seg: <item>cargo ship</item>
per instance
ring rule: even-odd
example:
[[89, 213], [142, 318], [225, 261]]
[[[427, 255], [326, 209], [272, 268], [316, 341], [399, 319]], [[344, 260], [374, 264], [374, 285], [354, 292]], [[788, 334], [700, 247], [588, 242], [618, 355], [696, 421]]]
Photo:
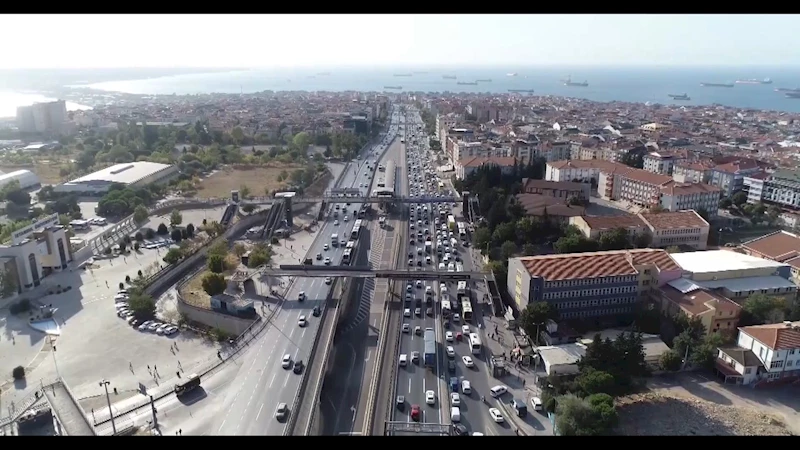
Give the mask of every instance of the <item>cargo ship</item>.
[[668, 96], [672, 98], [674, 100], [679, 100], [686, 101], [691, 100], [689, 96], [688, 95], [684, 93], [685, 94], [668, 94]]
[[786, 92], [785, 95], [786, 98], [795, 99], [800, 99], [800, 91], [796, 92]]
[[584, 87], [588, 87], [588, 82], [586, 81], [582, 82], [574, 82], [571, 80], [571, 76], [568, 76], [566, 79], [562, 80], [564, 85], [565, 86]]
[[476, 82], [466, 82], [460, 81], [456, 83], [458, 84], [456, 85], [464, 85], [475, 86], [479, 84]]
[[778, 92], [800, 92], [800, 88], [776, 88], [775, 91]]
[[457, 76], [453, 75], [443, 75], [442, 78], [445, 79], [457, 79]]
[[392, 76], [399, 77], [410, 77], [414, 75], [410, 73], [398, 73], [400, 74], [395, 74]]
[[508, 89], [508, 92], [515, 93], [534, 93], [534, 90], [532, 89]]
[[487, 82], [492, 82], [492, 79], [479, 79], [475, 81], [478, 82], [484, 82], [489, 83]]
[[515, 77], [519, 74], [515, 73], [508, 73], [507, 76], [511, 77]]
[[706, 83], [704, 82], [699, 84], [703, 87], [718, 87], [733, 88], [735, 84], [721, 83]]
[[751, 79], [737, 80], [734, 82], [737, 84], [754, 84], [752, 85], [761, 84], [772, 84], [772, 80], [768, 78], [766, 78], [762, 80], [755, 79]]
[[403, 89], [402, 86], [384, 86], [384, 89], [401, 90]]

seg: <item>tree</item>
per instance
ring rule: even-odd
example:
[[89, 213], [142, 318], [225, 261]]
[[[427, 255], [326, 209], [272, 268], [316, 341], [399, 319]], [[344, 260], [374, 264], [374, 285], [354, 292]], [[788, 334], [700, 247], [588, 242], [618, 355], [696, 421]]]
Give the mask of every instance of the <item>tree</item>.
[[237, 257], [241, 257], [245, 252], [246, 254], [246, 247], [241, 243], [236, 243], [233, 247], [232, 251]]
[[525, 243], [522, 247], [522, 248], [521, 252], [523, 256], [532, 256], [536, 254], [537, 252], [537, 247], [533, 244], [529, 243]]
[[645, 354], [640, 333], [621, 332], [614, 341], [608, 338], [602, 340], [599, 334], [595, 335], [593, 342], [587, 346], [584, 356], [578, 363], [579, 368], [582, 373], [590, 369], [606, 372], [613, 376], [621, 391], [630, 386], [633, 378], [646, 376], [648, 371], [645, 361]]
[[580, 197], [573, 196], [568, 199], [568, 204], [574, 206], [582, 206], [584, 205], [584, 201], [579, 198]]
[[180, 229], [173, 229], [171, 233], [170, 234], [171, 239], [176, 242], [178, 242], [182, 241], [183, 237], [183, 235]]
[[142, 205], [138, 205], [134, 210], [134, 220], [138, 223], [144, 222], [149, 216], [149, 215], [148, 211], [146, 207]]
[[589, 395], [601, 393], [614, 393], [617, 389], [614, 378], [613, 376], [606, 372], [589, 369], [582, 372], [576, 379], [577, 384], [586, 395]]
[[738, 191], [732, 195], [732, 203], [738, 207], [740, 207], [747, 202], [747, 194], [742, 191]]
[[595, 404], [590, 404], [588, 400], [581, 399], [573, 394], [568, 394], [559, 397], [557, 401], [556, 414], [556, 425], [561, 436], [599, 436], [609, 434], [616, 424], [618, 418], [612, 404], [608, 404], [604, 397], [595, 398]]
[[681, 251], [680, 247], [676, 246], [672, 245], [674, 246], [669, 246], [664, 250], [668, 253], [681, 253]]
[[253, 268], [268, 264], [270, 260], [272, 255], [272, 251], [270, 247], [264, 243], [258, 243], [251, 251], [248, 260], [248, 267]]
[[719, 208], [724, 209], [729, 209], [732, 205], [733, 203], [731, 199], [726, 197], [726, 198], [721, 199], [719, 203]]
[[247, 185], [243, 184], [239, 187], [239, 192], [242, 199], [247, 198], [250, 196], [251, 192], [250, 188]]
[[0, 294], [4, 299], [11, 296], [18, 291], [19, 286], [18, 285], [17, 279], [11, 271], [5, 270], [0, 273]]
[[630, 247], [630, 242], [627, 230], [623, 228], [616, 228], [606, 232], [601, 235], [599, 241], [600, 250], [618, 250], [625, 249]]
[[662, 370], [671, 372], [679, 370], [682, 364], [683, 355], [679, 353], [673, 349], [670, 349], [662, 354], [659, 359], [659, 365]]
[[205, 230], [207, 234], [212, 237], [216, 237], [224, 232], [224, 227], [220, 223], [216, 221], [212, 221], [211, 223], [207, 224]]
[[553, 246], [556, 251], [560, 253], [568, 253], [591, 252], [599, 250], [599, 243], [594, 240], [585, 238], [582, 234], [575, 235], [563, 236], [556, 241]]
[[16, 190], [12, 190], [6, 193], [5, 196], [6, 200], [16, 205], [21, 206], [26, 206], [30, 205], [31, 197], [27, 192], [17, 189]]
[[185, 230], [189, 238], [193, 237], [195, 233], [195, 227], [192, 223], [188, 223], [185, 229]]
[[659, 204], [655, 204], [649, 208], [649, 213], [654, 214], [656, 214], [667, 211], [664, 207]]
[[256, 208], [256, 205], [255, 205], [251, 203], [247, 203], [249, 204], [244, 204], [241, 208], [241, 210], [245, 213], [249, 214], [253, 212]]
[[182, 215], [177, 209], [173, 209], [173, 210], [170, 215], [170, 224], [172, 227], [176, 227], [182, 223]]
[[492, 237], [491, 233], [487, 227], [478, 227], [473, 234], [473, 245], [479, 248], [483, 252], [488, 244], [491, 242]]
[[155, 302], [151, 296], [140, 292], [132, 292], [128, 300], [128, 304], [131, 311], [133, 311], [135, 317], [140, 320], [147, 320], [153, 318], [155, 315], [156, 307]]
[[168, 264], [174, 264], [181, 260], [183, 256], [182, 250], [175, 248], [170, 248], [162, 260]]
[[312, 141], [308, 133], [304, 131], [299, 133], [294, 136], [292, 141], [293, 145], [297, 147], [301, 152], [305, 153], [308, 147]]
[[234, 127], [231, 131], [231, 136], [236, 143], [240, 145], [243, 142], [244, 138], [244, 133], [242, 129], [243, 128], [236, 126], [238, 127]]
[[749, 296], [742, 305], [743, 309], [750, 317], [744, 317], [745, 322], [754, 322], [755, 324], [774, 323], [779, 322], [783, 320], [783, 314], [786, 307], [786, 301], [781, 297], [768, 296], [764, 294], [757, 293]]
[[25, 368], [22, 366], [16, 366], [12, 371], [12, 376], [14, 380], [23, 380], [25, 377]]
[[501, 246], [501, 251], [504, 261], [512, 257], [517, 251], [517, 245], [512, 241], [505, 241]]
[[210, 296], [218, 295], [224, 292], [227, 286], [227, 282], [222, 274], [214, 273], [208, 273], [203, 276], [201, 282], [202, 286], [205, 292]]
[[167, 226], [163, 223], [160, 223], [157, 229], [157, 234], [160, 235], [165, 235], [169, 234], [169, 230]]
[[543, 301], [531, 302], [521, 311], [519, 321], [521, 327], [525, 330], [526, 334], [534, 339], [534, 344], [539, 344], [539, 332], [544, 329], [548, 319], [557, 319], [557, 313], [548, 302]]
[[224, 256], [215, 254], [209, 256], [207, 260], [207, 266], [210, 271], [214, 273], [222, 273], [225, 269], [225, 261]]
[[652, 237], [648, 232], [644, 232], [636, 235], [634, 239], [634, 244], [635, 248], [646, 248], [650, 246], [652, 242]]
[[725, 345], [725, 339], [720, 333], [714, 333], [706, 336], [698, 346], [694, 348], [690, 356], [691, 363], [696, 367], [701, 367], [705, 369], [712, 369], [716, 358], [718, 354], [718, 347]]

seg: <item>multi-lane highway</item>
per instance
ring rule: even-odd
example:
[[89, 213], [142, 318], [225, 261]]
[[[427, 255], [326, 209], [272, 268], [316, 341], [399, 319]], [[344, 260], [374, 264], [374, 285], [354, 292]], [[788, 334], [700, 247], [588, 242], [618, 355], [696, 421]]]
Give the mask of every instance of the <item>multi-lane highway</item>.
[[[266, 332], [251, 344], [251, 348], [239, 358], [241, 366], [230, 383], [231, 387], [225, 395], [224, 406], [219, 412], [216, 426], [206, 431], [210, 434], [229, 435], [280, 435], [284, 433], [288, 421], [278, 421], [275, 417], [276, 408], [281, 403], [285, 403], [291, 408], [297, 394], [320, 323], [320, 319], [311, 313], [314, 308], [323, 305], [332, 288], [324, 278], [297, 278], [292, 285], [280, 310], [274, 317], [271, 325]], [[341, 203], [339, 207], [338, 218], [329, 216], [323, 224], [316, 239], [307, 252], [307, 257], [312, 259], [315, 264], [324, 264], [327, 257], [333, 265], [340, 264], [345, 245], [332, 246], [331, 238], [332, 234], [338, 234], [338, 239], [349, 240], [358, 206]], [[382, 143], [367, 149], [360, 155], [359, 162], [344, 175], [339, 187], [358, 188], [365, 195], [375, 173], [363, 162], [376, 151], [381, 151], [392, 139], [398, 128], [393, 121]], [[292, 366], [296, 360], [302, 362], [301, 374], [295, 374]], [[282, 368], [282, 358], [288, 354], [292, 365], [288, 368]], [[305, 317], [307, 324], [301, 327], [299, 323], [301, 316]], [[299, 301], [300, 292], [305, 293], [305, 301]], [[334, 212], [337, 205], [330, 205]]]
[[[481, 323], [479, 297], [473, 293], [472, 300], [475, 310], [472, 321], [455, 320], [455, 313], [463, 313], [457, 304], [456, 282], [441, 284], [435, 281], [412, 281], [403, 287], [404, 306], [398, 355], [390, 355], [397, 363], [403, 354], [407, 360], [406, 366], [397, 368], [395, 396], [404, 396], [405, 404], [393, 406], [391, 421], [451, 424], [451, 406], [459, 406], [461, 423], [467, 431], [493, 435], [510, 434], [510, 428], [493, 422], [488, 412], [491, 401], [489, 390], [493, 383], [483, 352], [473, 353], [469, 340], [469, 332], [477, 332], [476, 326]], [[447, 225], [447, 216], [456, 213], [455, 205], [442, 203], [429, 205], [411, 205], [409, 211], [407, 253], [407, 263], [410, 267], [453, 271], [453, 266], [460, 265], [463, 271], [474, 271], [472, 261], [461, 237]], [[427, 137], [422, 130], [424, 126], [417, 112], [410, 109], [406, 130], [409, 150], [406, 163], [401, 165], [407, 169], [402, 195], [416, 196], [438, 194], [445, 188], [435, 173], [433, 162], [429, 158]], [[424, 364], [424, 336], [426, 328], [433, 328], [436, 341], [434, 364], [428, 367]], [[442, 315], [442, 299], [449, 299], [452, 311], [445, 320]], [[472, 367], [467, 367], [463, 357], [472, 358]], [[462, 388], [465, 380], [471, 385], [468, 393]], [[455, 392], [450, 386], [452, 377], [456, 382]], [[433, 404], [429, 404], [429, 391], [433, 392]], [[429, 240], [433, 243], [428, 250], [424, 243]], [[419, 410], [419, 416], [412, 417], [412, 411]], [[481, 402], [481, 396], [485, 396], [487, 404]], [[469, 289], [473, 289], [475, 284], [470, 282]], [[453, 393], [457, 394], [457, 400], [452, 398]], [[460, 331], [462, 339], [456, 339]]]

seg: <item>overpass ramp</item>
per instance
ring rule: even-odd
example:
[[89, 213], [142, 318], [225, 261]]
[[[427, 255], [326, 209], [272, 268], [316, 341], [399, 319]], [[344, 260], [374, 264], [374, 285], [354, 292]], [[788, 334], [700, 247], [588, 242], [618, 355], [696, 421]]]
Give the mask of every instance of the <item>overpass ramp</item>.
[[76, 400], [69, 389], [63, 381], [59, 380], [54, 383], [43, 388], [44, 395], [51, 408], [56, 424], [56, 430], [60, 435], [73, 436], [96, 436], [95, 429], [88, 420], [85, 413]]

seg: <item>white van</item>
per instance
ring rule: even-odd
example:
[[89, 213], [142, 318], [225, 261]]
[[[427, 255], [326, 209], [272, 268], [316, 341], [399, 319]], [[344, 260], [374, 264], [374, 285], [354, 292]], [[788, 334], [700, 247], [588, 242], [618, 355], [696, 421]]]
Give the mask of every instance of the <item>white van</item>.
[[399, 358], [399, 359], [398, 363], [400, 367], [405, 367], [407, 364], [407, 354], [401, 354]]
[[451, 422], [460, 422], [460, 409], [461, 408], [453, 406], [455, 407], [451, 407], [450, 415], [451, 419]]

